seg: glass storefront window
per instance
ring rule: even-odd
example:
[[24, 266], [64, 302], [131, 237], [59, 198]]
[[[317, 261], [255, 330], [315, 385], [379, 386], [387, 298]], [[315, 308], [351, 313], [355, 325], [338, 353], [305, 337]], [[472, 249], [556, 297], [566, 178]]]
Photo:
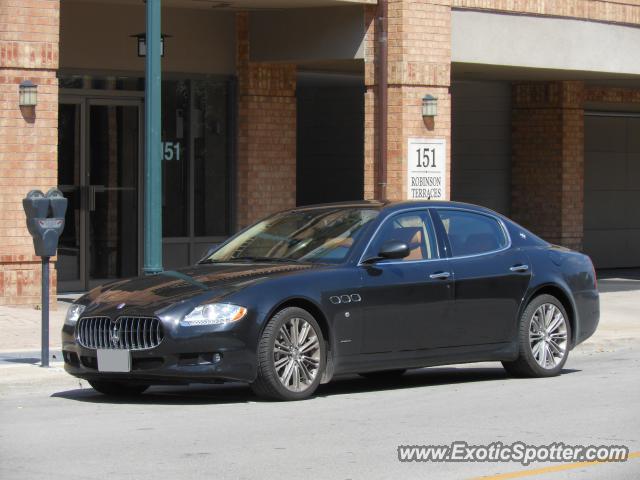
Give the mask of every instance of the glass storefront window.
[[[165, 237], [224, 237], [230, 234], [230, 189], [228, 109], [228, 88], [225, 82], [204, 80], [163, 81], [162, 130], [163, 174], [163, 231]], [[193, 209], [188, 205], [193, 201]]]
[[[227, 237], [231, 232], [231, 190], [230, 145], [232, 130], [229, 126], [229, 81], [202, 77], [195, 79], [176, 79], [164, 78], [162, 86], [162, 139], [163, 169], [163, 237], [168, 238], [201, 237]], [[140, 92], [144, 91], [144, 78], [133, 75], [105, 75], [71, 74], [59, 76], [60, 88], [72, 90], [106, 90]]]
[[83, 89], [106, 90], [131, 91], [144, 91], [145, 85], [144, 78], [135, 76], [117, 75], [102, 76], [82, 75], [78, 74], [76, 75], [64, 75], [59, 77], [59, 88], [64, 89]]
[[162, 87], [162, 141], [163, 169], [163, 237], [184, 237], [189, 236], [189, 184], [190, 134], [193, 127], [190, 121], [190, 83], [187, 79], [178, 81], [164, 81]]
[[[67, 227], [61, 241], [59, 278], [67, 291], [89, 288], [92, 282], [107, 278], [132, 276], [139, 272], [143, 243], [144, 135], [144, 77], [137, 75], [63, 74], [59, 76], [60, 93], [59, 130], [59, 185], [71, 203], [67, 212]], [[233, 84], [228, 78], [165, 74], [162, 86], [162, 168], [163, 261], [166, 268], [178, 268], [194, 263], [214, 244], [223, 240], [232, 233], [231, 213], [233, 136], [236, 132], [231, 122], [234, 92]], [[107, 165], [114, 167], [103, 171]]]
[[194, 128], [194, 234], [198, 237], [220, 237], [228, 235], [230, 230], [229, 207], [229, 191], [230, 177], [228, 155], [227, 87], [223, 85], [204, 81], [194, 81], [193, 85], [194, 105], [194, 120], [192, 124]]

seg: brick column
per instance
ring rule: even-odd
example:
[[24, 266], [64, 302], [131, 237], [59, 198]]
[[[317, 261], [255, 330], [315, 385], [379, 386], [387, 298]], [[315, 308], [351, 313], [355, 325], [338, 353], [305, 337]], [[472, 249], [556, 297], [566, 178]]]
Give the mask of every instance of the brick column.
[[[21, 200], [30, 189], [40, 189], [45, 191], [57, 184], [57, 142], [58, 88], [56, 74], [58, 66], [59, 38], [59, 0], [1, 0], [0, 5], [0, 305], [36, 304], [40, 303], [40, 258], [35, 257], [31, 238], [27, 230]], [[38, 86], [38, 105], [34, 108], [20, 108], [18, 104], [20, 82], [30, 80]], [[55, 300], [56, 270], [52, 268], [51, 298]]]
[[584, 117], [583, 102], [584, 90], [582, 82], [514, 83], [513, 90], [512, 144], [513, 157], [512, 164], [512, 218], [551, 242], [576, 249], [582, 249], [583, 233], [584, 182]]
[[296, 66], [289, 64], [273, 64], [250, 62], [248, 13], [238, 13], [237, 18], [237, 68], [239, 88], [238, 141], [238, 157], [237, 161], [238, 181], [237, 188], [238, 226], [243, 227], [268, 214], [296, 206]]
[[[388, 44], [389, 48], [388, 71], [389, 92], [388, 97], [388, 120], [387, 197], [391, 200], [407, 199], [406, 170], [408, 139], [412, 137], [436, 139], [445, 139], [447, 144], [447, 172], [446, 197], [450, 198], [451, 101], [449, 92], [451, 63], [451, 9], [449, 0], [389, 0]], [[375, 6], [365, 6], [365, 86], [365, 199], [374, 198], [376, 182], [375, 163], [378, 133], [375, 126], [376, 98], [376, 39], [377, 31]], [[432, 122], [425, 121], [422, 116], [422, 100], [426, 93], [438, 98], [438, 114]]]

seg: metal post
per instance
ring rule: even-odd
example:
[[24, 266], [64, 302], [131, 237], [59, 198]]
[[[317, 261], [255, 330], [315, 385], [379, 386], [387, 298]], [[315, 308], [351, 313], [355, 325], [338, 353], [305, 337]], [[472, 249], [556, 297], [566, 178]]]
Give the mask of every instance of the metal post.
[[162, 171], [161, 144], [161, 0], [146, 0], [146, 72], [145, 95], [145, 203], [144, 236], [144, 274], [154, 274], [162, 271]]
[[41, 295], [42, 299], [41, 312], [42, 312], [41, 319], [41, 367], [49, 367], [49, 263], [50, 257], [41, 257], [42, 267], [42, 275], [41, 284], [42, 290]]
[[388, 140], [388, 28], [388, 0], [378, 0], [378, 26], [377, 38], [378, 42], [377, 97], [377, 126], [378, 140], [377, 163], [377, 197], [379, 201], [387, 201], [387, 166], [388, 154], [387, 150]]

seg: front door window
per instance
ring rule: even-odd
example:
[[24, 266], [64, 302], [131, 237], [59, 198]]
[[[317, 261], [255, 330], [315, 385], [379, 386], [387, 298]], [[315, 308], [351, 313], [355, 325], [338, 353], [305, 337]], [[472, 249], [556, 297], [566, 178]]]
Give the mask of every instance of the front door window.
[[409, 248], [409, 255], [400, 261], [415, 261], [433, 259], [436, 255], [436, 247], [435, 234], [427, 222], [427, 216], [426, 212], [412, 212], [397, 215], [391, 219], [385, 222], [371, 244], [364, 258], [375, 257], [384, 243], [391, 241], [398, 241], [406, 244]]

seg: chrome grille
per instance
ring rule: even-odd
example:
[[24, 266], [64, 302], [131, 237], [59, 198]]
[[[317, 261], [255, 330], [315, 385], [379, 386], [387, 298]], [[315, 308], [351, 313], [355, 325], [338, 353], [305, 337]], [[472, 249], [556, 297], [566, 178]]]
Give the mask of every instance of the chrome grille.
[[97, 317], [81, 318], [78, 322], [76, 329], [76, 334], [78, 341], [83, 347], [93, 349], [115, 349], [142, 350], [156, 347], [162, 342], [164, 335], [161, 322], [157, 318], [147, 317], [136, 317], [122, 316], [113, 321], [108, 317]]

